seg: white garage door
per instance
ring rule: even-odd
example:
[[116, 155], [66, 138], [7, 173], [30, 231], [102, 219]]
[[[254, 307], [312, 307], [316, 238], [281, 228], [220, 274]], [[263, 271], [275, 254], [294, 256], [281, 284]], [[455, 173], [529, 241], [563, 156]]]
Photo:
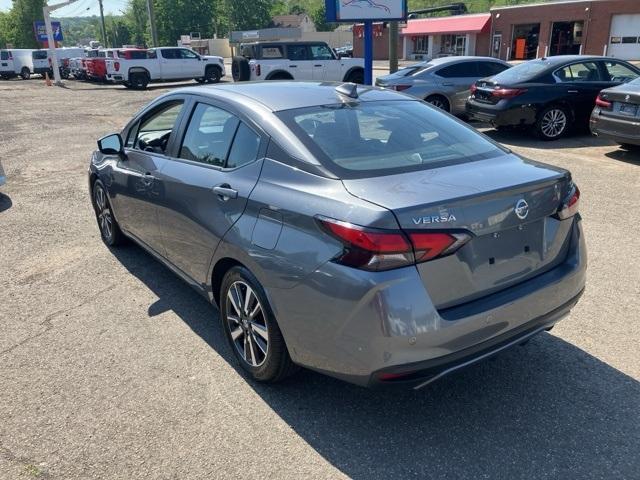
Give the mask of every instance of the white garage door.
[[621, 14], [619, 15], [613, 15], [610, 32], [609, 45], [607, 53], [610, 56], [626, 60], [640, 60], [640, 14]]

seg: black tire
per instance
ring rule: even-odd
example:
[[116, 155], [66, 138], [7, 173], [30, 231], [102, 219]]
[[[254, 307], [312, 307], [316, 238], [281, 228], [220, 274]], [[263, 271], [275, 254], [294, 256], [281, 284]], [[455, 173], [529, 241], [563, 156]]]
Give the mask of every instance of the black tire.
[[135, 72], [130, 74], [129, 78], [129, 82], [132, 88], [139, 90], [145, 90], [149, 82], [149, 78], [147, 74], [143, 72]]
[[541, 139], [547, 141], [551, 141], [556, 140], [564, 136], [569, 131], [572, 118], [570, 111], [565, 107], [558, 105], [550, 105], [543, 109], [538, 116], [535, 126], [537, 136]]
[[31, 73], [28, 67], [23, 67], [21, 71], [20, 75], [23, 80], [29, 80], [31, 75]]
[[92, 202], [102, 240], [109, 247], [114, 247], [126, 243], [126, 238], [122, 232], [113, 214], [107, 190], [104, 185], [100, 180], [96, 180], [93, 185], [92, 192]]
[[432, 95], [425, 98], [426, 102], [446, 112], [450, 112], [450, 106], [449, 102], [447, 98], [441, 95]]
[[[262, 287], [250, 271], [243, 267], [237, 266], [230, 269], [223, 278], [220, 295], [220, 317], [231, 349], [242, 367], [254, 380], [271, 383], [280, 381], [296, 372], [300, 368], [291, 361], [285, 342]], [[247, 294], [249, 296], [248, 309], [244, 309]], [[234, 307], [234, 303], [238, 303], [238, 308]], [[233, 303], [229, 297], [236, 299]], [[249, 313], [255, 313], [251, 318]]]
[[364, 71], [360, 70], [357, 70], [351, 73], [350, 73], [346, 79], [347, 83], [348, 82], [359, 84], [364, 84]]
[[232, 60], [232, 65], [231, 67], [233, 80], [237, 82], [250, 80], [250, 72], [249, 61], [245, 57], [241, 56], [234, 56]]
[[208, 83], [217, 83], [220, 81], [221, 75], [222, 73], [220, 68], [216, 66], [208, 66], [205, 71], [205, 75], [204, 80]]

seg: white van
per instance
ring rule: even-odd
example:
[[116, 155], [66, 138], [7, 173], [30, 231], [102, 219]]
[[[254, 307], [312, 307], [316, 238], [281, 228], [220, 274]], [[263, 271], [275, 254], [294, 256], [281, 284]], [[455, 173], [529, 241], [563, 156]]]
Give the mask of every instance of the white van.
[[[68, 78], [70, 71], [69, 62], [70, 58], [85, 57], [85, 49], [80, 47], [64, 47], [55, 49], [56, 56], [61, 75], [64, 78]], [[52, 66], [48, 49], [42, 49], [38, 50], [34, 50], [32, 54], [33, 64], [33, 68], [32, 72], [43, 76], [44, 78], [46, 72], [51, 76], [53, 75]]]
[[44, 77], [46, 72], [51, 75], [51, 67], [49, 61], [48, 55], [48, 51], [44, 49], [41, 49], [32, 51], [32, 60], [33, 68], [32, 73], [40, 74]]
[[7, 79], [20, 75], [24, 80], [29, 79], [31, 74], [33, 71], [33, 62], [32, 55], [33, 49], [4, 49], [0, 51], [0, 77]]

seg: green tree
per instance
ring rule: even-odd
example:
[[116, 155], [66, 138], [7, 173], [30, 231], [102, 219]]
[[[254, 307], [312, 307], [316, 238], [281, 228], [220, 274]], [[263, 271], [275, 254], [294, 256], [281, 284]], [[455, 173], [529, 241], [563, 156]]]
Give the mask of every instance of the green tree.
[[8, 33], [10, 43], [14, 44], [15, 48], [38, 48], [39, 45], [35, 37], [33, 25], [35, 20], [43, 20], [43, 7], [45, 4], [45, 0], [13, 0], [13, 5], [10, 13], [11, 19], [11, 27]]
[[0, 11], [0, 48], [5, 48], [7, 43], [10, 43], [10, 30], [12, 30], [11, 19], [12, 21], [10, 14], [7, 12]]
[[328, 23], [326, 20], [326, 10], [323, 4], [321, 7], [314, 11], [312, 15], [312, 19], [314, 22], [317, 31], [333, 31], [339, 25], [335, 23]]
[[271, 12], [274, 4], [273, 0], [226, 0], [226, 6], [229, 18], [230, 30], [249, 30], [265, 28], [271, 23]]
[[146, 0], [130, 0], [124, 15], [124, 20], [128, 27], [130, 34], [130, 42], [139, 45], [148, 45], [150, 38], [150, 34], [148, 20], [148, 13], [146, 5]]
[[210, 0], [154, 0], [154, 5], [156, 25], [158, 32], [158, 39], [161, 45], [175, 45], [180, 36], [194, 32], [199, 32], [203, 38], [209, 38], [213, 36], [214, 28], [213, 24], [214, 2]]

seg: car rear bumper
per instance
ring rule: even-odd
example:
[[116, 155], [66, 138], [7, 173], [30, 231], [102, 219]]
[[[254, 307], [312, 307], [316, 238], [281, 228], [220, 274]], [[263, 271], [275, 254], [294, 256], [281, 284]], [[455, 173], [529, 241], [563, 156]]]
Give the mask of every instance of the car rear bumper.
[[509, 106], [506, 100], [500, 100], [496, 105], [482, 103], [471, 100], [466, 101], [466, 113], [469, 118], [478, 121], [488, 122], [496, 126], [507, 126], [530, 125], [534, 124], [536, 120], [536, 111], [534, 107], [530, 105], [519, 105]]
[[584, 289], [586, 273], [586, 250], [579, 215], [573, 221], [570, 244], [565, 261], [558, 266], [529, 280], [483, 298], [441, 311], [434, 307], [414, 266], [385, 272], [364, 272], [332, 263], [325, 264], [295, 287], [287, 289], [268, 289], [274, 310], [294, 362], [313, 369], [362, 386], [374, 386], [399, 383], [412, 386], [419, 386], [500, 351], [550, 327], [568, 313]]
[[640, 119], [635, 118], [625, 119], [614, 118], [600, 115], [595, 109], [590, 118], [590, 128], [593, 134], [607, 138], [620, 143], [625, 143], [629, 144], [640, 145]]

